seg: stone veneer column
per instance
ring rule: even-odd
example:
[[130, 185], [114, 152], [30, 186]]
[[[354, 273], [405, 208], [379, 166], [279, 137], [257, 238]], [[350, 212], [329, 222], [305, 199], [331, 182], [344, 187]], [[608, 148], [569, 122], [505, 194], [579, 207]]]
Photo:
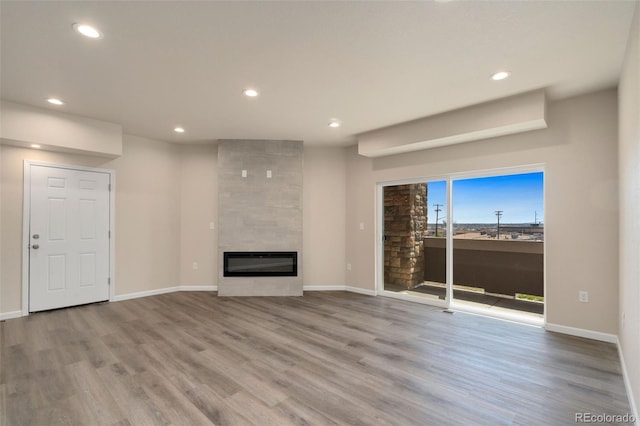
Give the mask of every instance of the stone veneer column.
[[427, 231], [427, 187], [424, 183], [384, 187], [384, 233], [386, 238], [384, 246], [384, 276], [385, 284], [410, 288], [424, 282], [424, 241]]

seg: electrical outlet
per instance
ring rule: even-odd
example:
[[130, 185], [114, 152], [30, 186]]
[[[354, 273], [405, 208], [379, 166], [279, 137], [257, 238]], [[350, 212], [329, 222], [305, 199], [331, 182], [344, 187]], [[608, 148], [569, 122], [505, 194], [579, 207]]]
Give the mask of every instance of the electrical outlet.
[[192, 268], [194, 269], [192, 270], [197, 270], [198, 268], [198, 264], [197, 262], [193, 262]]
[[347, 263], [346, 268], [347, 271], [351, 271], [352, 269], [352, 267], [350, 263]]
[[589, 302], [589, 296], [588, 291], [579, 291], [579, 301], [585, 303]]

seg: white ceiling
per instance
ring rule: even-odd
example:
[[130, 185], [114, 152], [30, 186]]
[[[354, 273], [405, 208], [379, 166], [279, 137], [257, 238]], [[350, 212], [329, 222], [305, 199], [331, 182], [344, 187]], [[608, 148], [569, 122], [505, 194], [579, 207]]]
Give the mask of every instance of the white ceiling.
[[[1, 32], [1, 95], [3, 99], [63, 111], [123, 125], [125, 133], [174, 142], [199, 142], [220, 139], [295, 139], [318, 145], [349, 145], [358, 133], [543, 87], [555, 99], [617, 85], [636, 1], [574, 1], [324, 2], [260, 2], [116, 1], [94, 2], [66, 1], [1, 1], [0, 6]], [[84, 39], [71, 29], [74, 22], [92, 23], [105, 34], [102, 40]], [[512, 78], [493, 83], [488, 76], [501, 69], [512, 71]], [[256, 87], [262, 95], [252, 100], [240, 94], [245, 87]], [[67, 101], [65, 106], [56, 108], [45, 102], [52, 95]], [[336, 130], [326, 126], [331, 118], [339, 118], [344, 124]], [[181, 136], [172, 131], [178, 124], [187, 130]]]

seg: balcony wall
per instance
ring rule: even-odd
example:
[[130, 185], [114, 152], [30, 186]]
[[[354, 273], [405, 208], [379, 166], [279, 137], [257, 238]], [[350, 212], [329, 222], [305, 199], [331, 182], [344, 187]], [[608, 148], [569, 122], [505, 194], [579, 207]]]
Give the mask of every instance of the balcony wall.
[[[484, 288], [486, 292], [513, 296], [518, 293], [543, 296], [544, 282], [544, 274], [543, 243], [531, 241], [516, 241], [506, 240], [502, 241], [453, 239], [454, 250], [453, 284]], [[445, 252], [446, 238], [425, 238], [424, 242], [425, 252], [425, 281], [438, 282], [442, 283], [446, 282]]]

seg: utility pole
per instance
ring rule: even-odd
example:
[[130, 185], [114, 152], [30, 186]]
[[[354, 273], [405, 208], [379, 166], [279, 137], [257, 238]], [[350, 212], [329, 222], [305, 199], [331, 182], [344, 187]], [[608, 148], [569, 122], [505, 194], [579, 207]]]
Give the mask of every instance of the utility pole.
[[435, 228], [435, 237], [438, 237], [438, 231], [439, 213], [442, 211], [440, 207], [444, 206], [441, 204], [434, 204], [435, 208], [436, 215]]
[[499, 211], [495, 211], [495, 213], [497, 217], [497, 238], [499, 241], [500, 237], [500, 219], [502, 215], [503, 211], [501, 210], [497, 210]]

